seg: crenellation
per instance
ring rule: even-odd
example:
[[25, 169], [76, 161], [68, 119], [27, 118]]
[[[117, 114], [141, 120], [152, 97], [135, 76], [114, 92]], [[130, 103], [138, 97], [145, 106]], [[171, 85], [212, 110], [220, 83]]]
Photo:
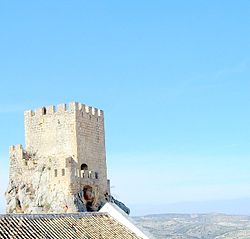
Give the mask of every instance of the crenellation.
[[15, 149], [15, 145], [11, 145], [9, 148], [9, 152], [13, 152]]
[[[96, 118], [98, 122], [99, 120], [99, 118], [103, 118], [103, 111], [100, 109], [94, 107], [83, 105], [79, 105], [79, 112], [82, 118], [83, 117], [87, 117], [88, 119], [92, 119], [92, 117]], [[91, 127], [90, 130], [92, 130]]]
[[95, 115], [95, 108], [94, 107], [90, 107], [90, 111], [92, 115]]
[[[42, 180], [43, 184], [48, 188], [43, 192], [46, 196], [42, 195], [40, 200], [50, 200], [50, 195], [45, 194], [47, 191], [52, 193], [65, 195], [61, 202], [66, 202], [70, 205], [75, 205], [72, 201], [73, 196], [82, 191], [84, 187], [89, 187], [98, 190], [98, 197], [94, 201], [99, 201], [104, 200], [106, 193], [110, 191], [107, 178], [104, 125], [103, 111], [97, 108], [76, 102], [72, 102], [68, 104], [60, 104], [56, 106], [53, 105], [36, 109], [35, 113], [31, 110], [25, 111], [25, 149], [20, 145], [10, 146], [10, 154], [11, 162], [10, 179], [17, 183], [21, 180], [25, 184], [38, 183]], [[32, 199], [26, 207], [32, 211], [32, 206], [37, 202]], [[79, 210], [71, 206], [69, 210], [74, 211]], [[38, 199], [39, 204], [44, 205]], [[34, 199], [39, 196], [33, 195]], [[38, 188], [37, 184], [33, 188]], [[53, 212], [54, 209], [49, 209]]]
[[79, 109], [79, 103], [77, 102], [73, 102], [69, 103], [69, 111], [74, 112], [78, 111]]
[[57, 107], [57, 112], [60, 113], [64, 113], [65, 112], [67, 107], [66, 108], [66, 104], [58, 104]]
[[78, 105], [78, 109], [81, 111], [85, 111], [85, 104], [83, 104], [79, 103]]
[[101, 115], [103, 119], [104, 117], [104, 111], [102, 110], [100, 110], [100, 117]]
[[53, 105], [49, 106], [45, 109], [47, 109], [47, 114], [49, 114], [50, 115], [55, 113], [56, 111], [55, 112], [55, 107], [56, 106]]
[[102, 110], [98, 109], [98, 116], [102, 116], [102, 112], [104, 112]]
[[17, 144], [15, 147], [15, 149], [20, 150], [24, 149], [23, 148], [21, 144]]
[[11, 145], [9, 148], [9, 150], [12, 154], [14, 152], [23, 151], [23, 146], [20, 144], [16, 144], [18, 145]]
[[68, 104], [64, 104], [66, 103], [55, 105], [57, 106], [52, 105], [45, 107], [41, 107], [34, 110], [36, 111], [30, 110], [26, 110], [24, 113], [25, 118], [31, 117], [34, 116], [41, 117], [47, 115], [52, 115], [56, 113], [76, 112], [79, 111], [84, 112], [88, 114], [90, 114], [94, 116], [102, 117], [105, 115], [104, 114], [103, 110], [90, 106], [84, 105], [86, 104], [81, 104], [77, 102], [71, 102]]
[[47, 109], [44, 107], [40, 108], [35, 109], [35, 116], [42, 116], [46, 114], [45, 110]]
[[9, 150], [9, 152], [10, 158], [12, 163], [14, 159], [16, 162], [20, 162], [20, 160], [23, 160], [24, 151], [22, 145], [18, 144], [16, 145], [15, 145], [10, 146]]
[[90, 107], [86, 105], [85, 106], [85, 112], [88, 113], [90, 112]]
[[35, 115], [35, 112], [31, 110], [26, 110], [24, 113], [25, 119], [27, 117], [31, 117]]
[[98, 108], [94, 108], [94, 115], [98, 116]]

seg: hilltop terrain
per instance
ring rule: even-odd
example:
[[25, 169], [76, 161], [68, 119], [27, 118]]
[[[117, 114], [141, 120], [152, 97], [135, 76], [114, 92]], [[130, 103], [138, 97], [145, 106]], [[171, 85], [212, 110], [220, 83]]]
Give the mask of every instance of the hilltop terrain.
[[250, 239], [250, 217], [248, 216], [229, 215], [223, 214], [163, 214], [161, 215], [150, 215], [142, 217], [135, 217], [134, 220], [145, 229], [157, 238], [186, 239], [223, 239], [221, 238], [234, 239], [238, 238], [245, 239]]

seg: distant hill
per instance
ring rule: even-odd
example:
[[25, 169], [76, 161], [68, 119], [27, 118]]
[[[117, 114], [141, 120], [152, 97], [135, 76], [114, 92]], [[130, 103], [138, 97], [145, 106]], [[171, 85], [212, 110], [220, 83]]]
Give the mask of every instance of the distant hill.
[[147, 214], [161, 214], [162, 212], [186, 214], [197, 213], [203, 213], [207, 214], [213, 212], [218, 212], [231, 215], [250, 215], [250, 196], [245, 198], [225, 199], [218, 200], [198, 201], [181, 202], [173, 203], [164, 203], [164, 201], [161, 203], [146, 204], [141, 203], [135, 204], [130, 204], [131, 213], [135, 216], [139, 216]]
[[151, 215], [140, 217], [135, 217], [134, 220], [145, 229], [157, 238], [186, 239], [220, 239], [225, 238], [230, 239], [234, 239], [238, 238], [243, 239], [250, 239], [250, 216], [233, 215], [219, 214], [160, 214], [158, 215]]

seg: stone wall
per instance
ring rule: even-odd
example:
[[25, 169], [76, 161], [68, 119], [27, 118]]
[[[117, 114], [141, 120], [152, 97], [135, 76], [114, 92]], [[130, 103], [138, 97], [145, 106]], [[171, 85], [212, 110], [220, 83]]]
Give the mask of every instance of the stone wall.
[[95, 108], [86, 106], [81, 104], [76, 112], [76, 124], [77, 146], [77, 151], [78, 167], [81, 167], [81, 165], [86, 164], [90, 170], [92, 170], [95, 172], [98, 186], [101, 194], [105, 194], [108, 190], [107, 183], [107, 173], [106, 160], [105, 143], [104, 120], [104, 116], [103, 111], [99, 110]]
[[30, 110], [25, 112], [25, 142], [27, 151], [35, 152], [39, 155], [48, 156], [61, 154], [62, 155], [76, 157], [77, 148], [76, 135], [76, 112], [74, 106], [76, 105], [72, 102], [68, 107], [64, 104], [61, 104], [56, 107], [52, 106], [40, 108], [34, 112]]
[[7, 203], [7, 212], [27, 212], [31, 213], [48, 212], [73, 212], [79, 210], [75, 205], [75, 197], [81, 193], [87, 186], [91, 188], [91, 194], [94, 198], [93, 200], [81, 198], [76, 198], [82, 203], [93, 201], [98, 205], [105, 199], [105, 195], [110, 191], [107, 181], [107, 175], [104, 126], [104, 118], [103, 111], [74, 102], [67, 105], [62, 103], [56, 107], [52, 106], [39, 108], [34, 112], [31, 110], [25, 111], [25, 139], [26, 147], [25, 149], [20, 145], [10, 147], [10, 181], [8, 189], [6, 193]]

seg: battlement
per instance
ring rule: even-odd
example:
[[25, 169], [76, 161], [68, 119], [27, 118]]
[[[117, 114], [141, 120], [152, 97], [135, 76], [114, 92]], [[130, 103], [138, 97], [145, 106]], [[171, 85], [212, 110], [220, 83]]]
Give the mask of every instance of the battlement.
[[24, 150], [22, 145], [20, 144], [16, 144], [18, 145], [11, 145], [9, 148], [9, 154], [11, 158], [14, 157], [18, 159], [22, 159], [23, 158]]
[[9, 147], [9, 151], [11, 152], [15, 151], [19, 151], [23, 150], [23, 146], [20, 144], [16, 144], [18, 145], [12, 145]]
[[[38, 108], [34, 110], [28, 110], [24, 112], [25, 146], [19, 144], [10, 146], [9, 150], [10, 156], [10, 185], [13, 189], [8, 191], [8, 212], [33, 212], [34, 208], [38, 208], [46, 213], [55, 211], [76, 210], [92, 210], [90, 206], [93, 202], [93, 207], [103, 199], [109, 190], [109, 186], [107, 183], [107, 173], [105, 143], [104, 112], [97, 108], [76, 102], [66, 104], [52, 105]], [[78, 193], [85, 197], [84, 201], [78, 199]], [[89, 202], [88, 209], [84, 202]]]
[[24, 113], [25, 117], [30, 117], [39, 116], [39, 117], [48, 115], [52, 115], [58, 113], [71, 113], [80, 112], [90, 114], [97, 117], [103, 117], [104, 113], [102, 112], [104, 111], [97, 108], [76, 102], [72, 102], [68, 104], [58, 104], [57, 106], [51, 105], [53, 106], [47, 106], [36, 109], [35, 111], [31, 110], [26, 110]]

